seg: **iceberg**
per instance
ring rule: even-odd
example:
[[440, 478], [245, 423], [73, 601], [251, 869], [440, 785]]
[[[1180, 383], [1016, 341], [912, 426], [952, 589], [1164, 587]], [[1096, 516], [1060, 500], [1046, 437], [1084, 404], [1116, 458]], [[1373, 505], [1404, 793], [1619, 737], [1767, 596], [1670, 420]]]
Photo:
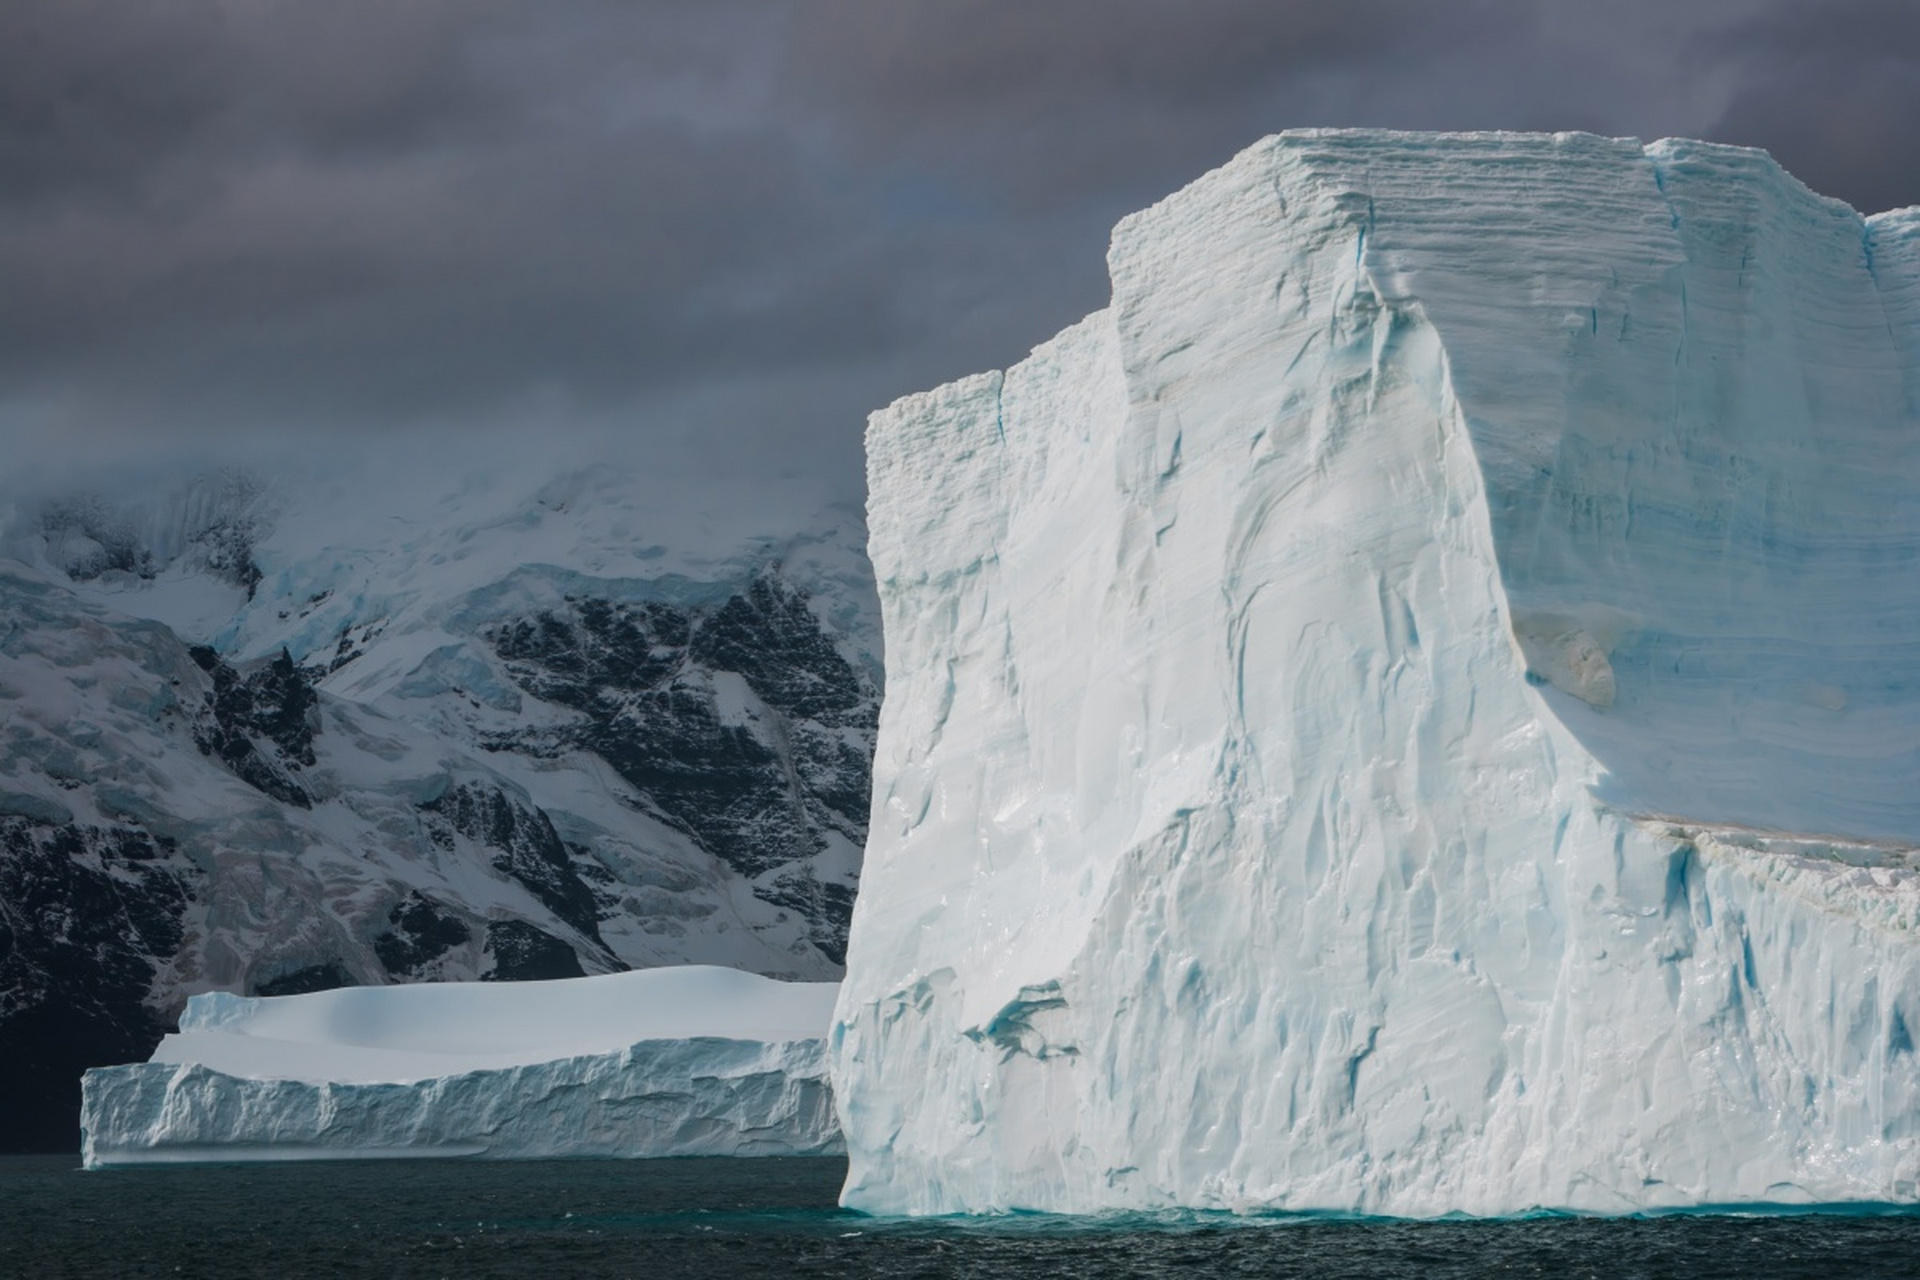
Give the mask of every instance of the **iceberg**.
[[1162, 1207], [1428, 1215], [1920, 1199], [1920, 345], [1920, 209], [1866, 217], [1804, 188], [1763, 152], [1687, 141], [1320, 131], [1273, 136], [1113, 232], [1111, 304], [1008, 368], [903, 399], [869, 421], [870, 546], [882, 601], [887, 666], [869, 840], [829, 1052], [850, 1167], [843, 1202], [872, 1212], [1089, 1211]]
[[500, 1158], [835, 1154], [840, 1150], [823, 1042], [837, 988], [833, 983], [787, 983], [719, 967], [687, 966], [551, 981], [362, 987], [264, 999], [213, 993], [191, 997], [177, 1034], [166, 1036], [147, 1063], [92, 1069], [83, 1077], [83, 1157], [87, 1168], [167, 1162], [457, 1156]]

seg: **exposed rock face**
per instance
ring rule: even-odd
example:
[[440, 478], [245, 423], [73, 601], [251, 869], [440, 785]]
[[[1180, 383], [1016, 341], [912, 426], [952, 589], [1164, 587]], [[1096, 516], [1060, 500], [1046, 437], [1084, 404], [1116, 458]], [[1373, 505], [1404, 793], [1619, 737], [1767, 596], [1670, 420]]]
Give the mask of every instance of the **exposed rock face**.
[[813, 944], [834, 963], [842, 962], [852, 886], [814, 878], [809, 870], [830, 832], [855, 845], [864, 837], [872, 733], [877, 709], [871, 686], [834, 647], [798, 592], [765, 573], [709, 614], [656, 603], [628, 606], [591, 598], [568, 598], [564, 608], [494, 626], [486, 635], [516, 682], [531, 696], [577, 713], [579, 718], [545, 735], [490, 737], [488, 747], [552, 753], [570, 749], [590, 752], [610, 764], [658, 814], [751, 882], [757, 897], [804, 914]]
[[558, 917], [597, 943], [598, 904], [591, 889], [582, 881], [546, 814], [521, 803], [499, 788], [462, 782], [420, 806], [430, 816], [425, 825], [430, 839], [442, 852], [455, 852], [457, 836], [463, 836], [492, 851], [492, 869], [525, 885]]
[[188, 652], [196, 664], [211, 677], [213, 686], [204, 703], [206, 713], [195, 726], [194, 741], [204, 754], [218, 758], [239, 777], [272, 798], [302, 808], [311, 808], [311, 799], [294, 777], [300, 768], [314, 765], [313, 737], [318, 719], [315, 692], [284, 649], [277, 658], [242, 677], [209, 646], [193, 646]]
[[[0, 1037], [0, 1084], [9, 1100], [6, 1146], [61, 1150], [71, 1144], [82, 1070], [100, 1062], [137, 1061], [150, 1053], [165, 1028], [162, 1013], [148, 1002], [156, 980], [156, 958], [174, 956], [184, 943], [187, 911], [205, 876], [169, 841], [132, 826], [77, 824], [66, 815], [42, 809], [30, 816], [0, 815]], [[25, 807], [0, 796], [0, 811]]]
[[182, 565], [234, 586], [250, 596], [262, 577], [254, 555], [256, 543], [271, 529], [273, 515], [264, 482], [244, 470], [228, 469], [208, 473], [157, 503], [116, 505], [95, 494], [50, 501], [42, 507], [39, 522], [40, 546], [47, 560], [74, 581], [89, 582], [117, 573], [151, 581], [171, 565]]
[[392, 908], [388, 915], [389, 930], [374, 939], [374, 950], [388, 974], [398, 980], [429, 980], [439, 975], [436, 969], [450, 951], [467, 943], [473, 935], [470, 927], [457, 915], [447, 911], [432, 900], [417, 893], [411, 893]]

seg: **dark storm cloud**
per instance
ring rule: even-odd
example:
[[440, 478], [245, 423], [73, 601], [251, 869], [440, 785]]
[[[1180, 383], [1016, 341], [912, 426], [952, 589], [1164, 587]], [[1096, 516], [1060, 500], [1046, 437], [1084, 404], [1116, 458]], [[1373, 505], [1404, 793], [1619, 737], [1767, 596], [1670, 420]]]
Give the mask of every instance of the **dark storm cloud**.
[[809, 7], [798, 28], [796, 67], [799, 83], [869, 143], [908, 159], [916, 150], [1009, 198], [1016, 208], [1041, 208], [1088, 197], [1109, 201], [1118, 189], [1166, 193], [1160, 171], [1176, 166], [1191, 178], [1197, 157], [1216, 164], [1263, 133], [1298, 122], [1283, 110], [1310, 102], [1314, 82], [1346, 77], [1382, 82], [1415, 73], [1420, 65], [1499, 36], [1517, 40], [1532, 21], [1527, 6], [1512, 0], [1468, 0], [1442, 5], [1394, 0], [1211, 0], [1175, 6], [1155, 0], [1066, 0], [1022, 6], [984, 0], [937, 4], [888, 4], [867, 0], [829, 0]]
[[0, 261], [0, 380], [14, 395], [49, 405], [44, 431], [386, 427], [509, 416], [530, 399], [574, 417], [614, 411], [642, 390], [750, 368], [836, 359], [895, 341], [885, 299], [836, 268], [828, 210], [777, 133], [729, 121], [726, 12], [574, 4], [537, 20], [531, 7], [449, 0], [439, 3], [80, 5], [62, 1], [10, 9], [0, 51]]
[[1791, 171], [1818, 191], [1845, 199], [1866, 213], [1920, 203], [1920, 32], [1920, 7], [1907, 0], [1844, 0], [1838, 3], [1782, 5], [1756, 18], [1703, 38], [1700, 45], [1741, 65], [1741, 83], [1735, 97], [1711, 132], [1717, 139], [1767, 147]]
[[569, 0], [537, 5], [511, 0], [11, 0], [0, 8], [0, 452], [5, 459], [279, 434], [326, 441], [366, 432], [535, 428], [553, 440], [624, 441], [732, 464], [825, 470], [857, 488], [863, 414], [901, 393], [1011, 359], [1104, 301], [1104, 240], [1112, 222], [1281, 127], [1354, 124], [1412, 128], [1581, 128], [1635, 134], [1698, 133], [1772, 146], [1809, 183], [1869, 206], [1915, 200], [1915, 12], [1909, 4], [1492, 0], [913, 0]]
[[97, 0], [18, 0], [0, 19], [0, 198], [11, 204], [61, 198], [136, 201], [165, 197], [160, 185], [182, 167], [182, 177], [211, 177], [239, 159], [288, 150], [337, 156], [356, 151], [399, 153], [440, 137], [486, 128], [491, 97], [464, 58], [463, 33], [501, 6], [489, 3], [388, 5], [349, 0], [321, 5], [282, 3], [231, 5], [202, 0], [156, 5]]

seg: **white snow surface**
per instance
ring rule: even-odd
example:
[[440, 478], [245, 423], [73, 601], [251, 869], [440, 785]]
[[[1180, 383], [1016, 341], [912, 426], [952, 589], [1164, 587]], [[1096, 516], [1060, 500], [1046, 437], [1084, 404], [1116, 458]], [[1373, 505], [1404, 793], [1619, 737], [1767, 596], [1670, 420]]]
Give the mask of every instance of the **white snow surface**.
[[869, 422], [870, 527], [888, 649], [871, 830], [832, 1042], [834, 1082], [851, 1161], [844, 1202], [876, 1212], [1163, 1207], [1433, 1214], [1920, 1199], [1920, 872], [1920, 214], [1866, 217], [1809, 191], [1756, 150], [1575, 135], [1415, 135], [1337, 131], [1279, 134], [1117, 228], [1110, 251], [1113, 303], [1009, 368], [901, 400]]
[[707, 1038], [766, 1041], [820, 1039], [829, 1023], [838, 984], [782, 982], [722, 967], [690, 965], [558, 980], [511, 983], [448, 983], [346, 988], [293, 996], [248, 998], [217, 992], [191, 997], [177, 1033], [165, 1038], [150, 1059], [155, 1062], [200, 1064], [230, 1075], [314, 1082], [408, 1083], [462, 1071], [515, 1066], [619, 1050], [641, 1041]]
[[713, 966], [683, 966], [544, 982], [447, 983], [351, 988], [294, 996], [250, 999], [217, 992], [192, 997], [176, 1034], [166, 1037], [147, 1064], [91, 1070], [83, 1081], [84, 1156], [89, 1166], [186, 1160], [342, 1158], [376, 1155], [615, 1156], [806, 1154], [838, 1150], [823, 1048], [837, 988], [833, 983], [787, 983]]

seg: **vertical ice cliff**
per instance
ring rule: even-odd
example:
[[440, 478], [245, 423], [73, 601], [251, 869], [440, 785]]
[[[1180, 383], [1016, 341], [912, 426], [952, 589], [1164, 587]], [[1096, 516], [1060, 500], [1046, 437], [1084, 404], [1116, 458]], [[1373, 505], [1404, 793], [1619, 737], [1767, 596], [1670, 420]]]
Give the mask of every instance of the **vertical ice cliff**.
[[870, 834], [832, 1045], [853, 1206], [908, 1212], [1181, 1205], [1423, 1214], [1920, 1197], [1920, 854], [1920, 216], [1863, 217], [1804, 188], [1760, 152], [1686, 142], [1314, 132], [1271, 138], [1115, 230], [1112, 304], [1010, 368], [899, 401], [869, 424], [871, 550], [882, 594], [888, 663]]

